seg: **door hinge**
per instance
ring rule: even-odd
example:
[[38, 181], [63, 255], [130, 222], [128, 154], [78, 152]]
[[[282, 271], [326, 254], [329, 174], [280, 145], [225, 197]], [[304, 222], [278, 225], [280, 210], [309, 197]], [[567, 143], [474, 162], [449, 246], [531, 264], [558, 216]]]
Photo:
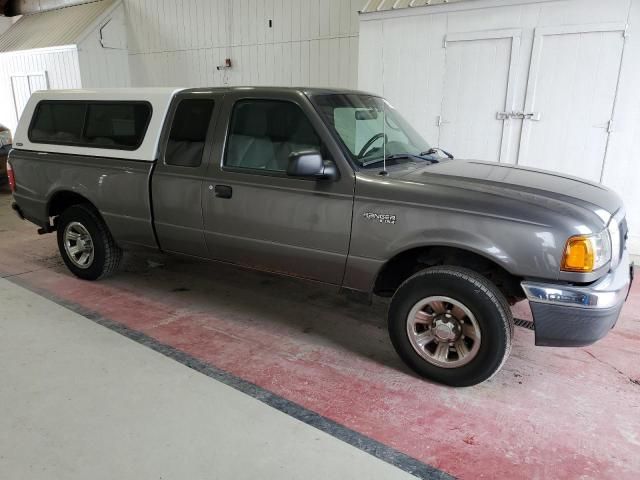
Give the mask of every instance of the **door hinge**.
[[607, 133], [609, 133], [609, 134], [613, 132], [613, 128], [614, 122], [612, 119], [608, 121], [607, 126]]
[[437, 127], [441, 127], [443, 123], [443, 120], [441, 115], [439, 115], [438, 114], [436, 123]]
[[627, 24], [623, 32], [623, 38], [625, 39], [629, 38], [630, 34], [629, 29], [630, 28], [629, 24]]

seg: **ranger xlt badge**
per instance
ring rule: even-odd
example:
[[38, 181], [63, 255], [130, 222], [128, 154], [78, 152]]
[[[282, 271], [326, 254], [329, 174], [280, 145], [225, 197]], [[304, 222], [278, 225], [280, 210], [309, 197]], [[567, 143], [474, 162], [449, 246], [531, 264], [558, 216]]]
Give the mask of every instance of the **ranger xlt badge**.
[[371, 212], [367, 212], [362, 215], [368, 220], [374, 220], [380, 223], [385, 224], [395, 224], [397, 219], [396, 220], [396, 215], [390, 214], [380, 214]]

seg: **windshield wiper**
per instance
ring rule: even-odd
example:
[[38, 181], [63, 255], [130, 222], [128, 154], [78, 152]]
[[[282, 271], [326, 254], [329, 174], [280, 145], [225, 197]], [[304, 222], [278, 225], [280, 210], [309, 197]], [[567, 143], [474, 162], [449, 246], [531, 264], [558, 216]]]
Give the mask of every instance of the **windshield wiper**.
[[454, 156], [450, 153], [441, 148], [437, 147], [433, 147], [426, 151], [421, 153], [420, 156], [427, 156], [436, 154], [440, 152], [450, 159], [454, 159]]
[[424, 158], [424, 155], [418, 155], [406, 153], [402, 153], [398, 154], [393, 154], [387, 155], [384, 159], [380, 158], [361, 163], [361, 167], [366, 167], [372, 165], [383, 162], [383, 160], [387, 161], [387, 162], [396, 160], [405, 159], [410, 159], [414, 158], [423, 161], [427, 161], [433, 163], [438, 163], [438, 160], [434, 158]]

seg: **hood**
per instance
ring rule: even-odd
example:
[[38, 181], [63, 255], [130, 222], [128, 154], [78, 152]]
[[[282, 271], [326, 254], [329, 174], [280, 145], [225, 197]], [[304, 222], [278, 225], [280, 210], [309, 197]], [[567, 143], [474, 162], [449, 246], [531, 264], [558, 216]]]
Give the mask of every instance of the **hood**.
[[622, 207], [622, 201], [613, 191], [601, 185], [582, 179], [553, 172], [505, 164], [467, 160], [452, 160], [439, 163], [398, 175], [403, 180], [424, 183], [437, 183], [459, 188], [469, 188], [494, 194], [527, 193], [540, 197], [567, 203], [588, 209], [597, 215], [605, 222]]

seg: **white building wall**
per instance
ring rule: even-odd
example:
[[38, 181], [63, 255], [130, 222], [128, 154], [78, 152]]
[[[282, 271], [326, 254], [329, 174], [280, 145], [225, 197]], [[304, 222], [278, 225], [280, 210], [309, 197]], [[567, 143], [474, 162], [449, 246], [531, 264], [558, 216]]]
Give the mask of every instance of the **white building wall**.
[[100, 20], [98, 24], [78, 45], [78, 55], [83, 88], [103, 88], [126, 87], [130, 86], [129, 57], [128, 53], [126, 19], [124, 5], [120, 4]]
[[[523, 111], [534, 39], [534, 28], [567, 25], [590, 25], [611, 22], [629, 24], [628, 37], [624, 46], [617, 97], [613, 119], [613, 127], [603, 168], [602, 182], [621, 195], [626, 205], [630, 230], [630, 251], [640, 255], [640, 190], [637, 186], [640, 175], [640, 95], [637, 90], [640, 83], [640, 0], [560, 0], [520, 1], [476, 0], [454, 4], [415, 8], [361, 15], [358, 88], [386, 96], [432, 144], [437, 145], [440, 132], [437, 119], [442, 113], [442, 103], [445, 87], [446, 49], [443, 42], [446, 34], [504, 29], [522, 29], [515, 79], [513, 106]], [[511, 133], [512, 145], [503, 161], [507, 163], [517, 163], [522, 122], [514, 122]], [[441, 145], [451, 149], [455, 154], [456, 145]]]
[[[358, 12], [367, 0], [125, 0], [129, 29], [130, 68], [133, 86], [204, 86], [237, 85], [330, 86], [355, 87], [357, 83], [358, 33]], [[224, 63], [225, 58], [231, 58], [234, 67], [227, 71], [218, 71], [215, 67]]]
[[75, 46], [41, 49], [27, 51], [9, 52], [0, 54], [0, 96], [3, 100], [0, 104], [0, 122], [12, 130], [16, 127], [18, 119], [16, 115], [11, 84], [11, 76], [23, 74], [46, 72], [50, 89], [58, 89], [80, 88], [82, 85], [77, 51]]

